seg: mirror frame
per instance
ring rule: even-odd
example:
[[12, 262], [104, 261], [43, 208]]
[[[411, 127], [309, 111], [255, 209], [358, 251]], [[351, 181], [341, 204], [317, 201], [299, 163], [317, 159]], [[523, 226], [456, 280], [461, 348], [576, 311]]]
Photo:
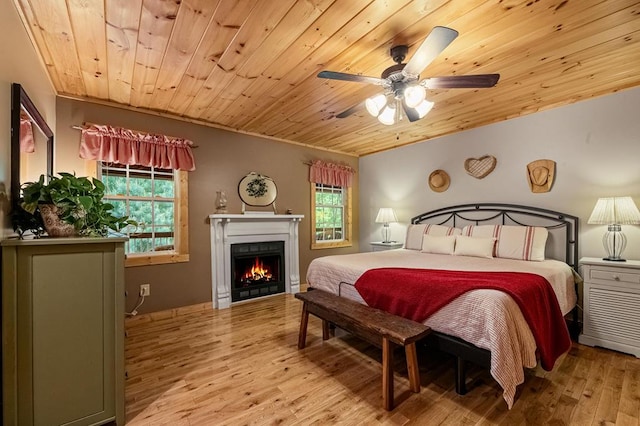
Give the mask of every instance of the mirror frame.
[[47, 169], [46, 174], [50, 177], [53, 173], [53, 145], [54, 135], [51, 129], [43, 117], [20, 84], [16, 83], [12, 83], [11, 104], [11, 188], [12, 208], [16, 208], [19, 204], [21, 183], [20, 178], [20, 112], [22, 107], [29, 114], [39, 129], [47, 139]]

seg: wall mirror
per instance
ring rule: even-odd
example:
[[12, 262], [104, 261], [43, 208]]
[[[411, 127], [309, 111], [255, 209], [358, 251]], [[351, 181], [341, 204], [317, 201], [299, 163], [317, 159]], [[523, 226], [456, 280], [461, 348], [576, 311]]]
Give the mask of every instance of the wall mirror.
[[11, 118], [11, 182], [12, 208], [16, 207], [19, 201], [21, 184], [38, 180], [41, 175], [51, 176], [53, 172], [53, 142], [54, 136], [52, 131], [25, 91], [20, 84], [12, 83]]

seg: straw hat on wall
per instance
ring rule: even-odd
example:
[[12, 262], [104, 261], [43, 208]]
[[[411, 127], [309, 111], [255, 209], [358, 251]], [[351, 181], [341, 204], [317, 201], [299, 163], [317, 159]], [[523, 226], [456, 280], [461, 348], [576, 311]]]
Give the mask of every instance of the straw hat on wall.
[[429, 175], [428, 182], [430, 188], [435, 192], [443, 192], [447, 190], [450, 184], [450, 178], [448, 174], [443, 170], [438, 169], [434, 171]]
[[555, 173], [555, 163], [553, 160], [541, 159], [532, 162], [527, 165], [527, 177], [531, 192], [536, 193], [544, 193], [549, 192], [553, 184]]

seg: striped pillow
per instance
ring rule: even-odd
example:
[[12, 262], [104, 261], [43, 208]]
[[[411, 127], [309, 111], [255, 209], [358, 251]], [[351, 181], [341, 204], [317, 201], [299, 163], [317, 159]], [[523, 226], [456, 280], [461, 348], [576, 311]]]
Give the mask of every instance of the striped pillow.
[[405, 243], [405, 249], [420, 250], [422, 249], [423, 239], [423, 235], [441, 236], [458, 235], [462, 233], [461, 229], [442, 225], [426, 224], [411, 224], [408, 226]]
[[494, 256], [500, 258], [504, 258], [533, 261], [541, 261], [545, 260], [545, 249], [548, 232], [546, 228], [542, 227], [497, 225], [482, 225], [478, 226], [470, 225], [463, 228], [462, 235], [480, 237], [492, 237], [496, 238], [496, 242], [494, 250]]

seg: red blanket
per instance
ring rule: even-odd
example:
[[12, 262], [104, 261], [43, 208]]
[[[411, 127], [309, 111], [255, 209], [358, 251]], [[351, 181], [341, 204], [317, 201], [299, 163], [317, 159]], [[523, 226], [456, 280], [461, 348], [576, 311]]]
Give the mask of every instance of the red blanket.
[[421, 323], [441, 308], [465, 292], [476, 289], [495, 289], [508, 293], [517, 303], [530, 327], [538, 348], [542, 366], [545, 370], [550, 371], [558, 357], [567, 351], [571, 345], [569, 333], [556, 297], [550, 284], [545, 278], [532, 273], [510, 272], [483, 272], [398, 268], [379, 268], [366, 271], [356, 282], [355, 287], [368, 305]]

